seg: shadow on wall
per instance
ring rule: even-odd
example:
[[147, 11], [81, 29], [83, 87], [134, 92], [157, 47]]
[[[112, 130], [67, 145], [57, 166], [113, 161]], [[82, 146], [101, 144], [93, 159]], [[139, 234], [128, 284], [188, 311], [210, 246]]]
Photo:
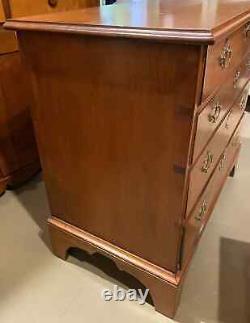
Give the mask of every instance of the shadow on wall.
[[228, 323], [250, 323], [250, 244], [243, 242], [226, 238], [221, 238], [220, 245], [220, 263], [219, 296], [218, 319], [219, 322]]

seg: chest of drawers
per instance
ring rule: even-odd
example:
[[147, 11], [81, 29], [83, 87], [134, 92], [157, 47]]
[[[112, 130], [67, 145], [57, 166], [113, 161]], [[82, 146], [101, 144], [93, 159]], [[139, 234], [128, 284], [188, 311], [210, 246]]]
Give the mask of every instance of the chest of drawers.
[[52, 215], [48, 220], [54, 253], [64, 259], [70, 247], [77, 247], [92, 253], [100, 253], [112, 259], [120, 269], [127, 271], [149, 288], [156, 310], [168, 316], [173, 316], [176, 310], [184, 277], [197, 243], [207, 223], [224, 183], [236, 164], [240, 148], [240, 129], [249, 89], [249, 70], [250, 5], [246, 2], [217, 1], [210, 5], [207, 1], [146, 1], [122, 3], [104, 8], [96, 8], [7, 21], [6, 27], [16, 30], [23, 55], [31, 73], [35, 99], [35, 104], [32, 111]]
[[6, 187], [13, 188], [18, 186], [37, 172], [40, 168], [40, 164], [30, 115], [29, 108], [32, 103], [30, 81], [25, 67], [22, 63], [15, 32], [4, 30], [2, 26], [6, 18], [12, 17], [27, 16], [33, 14], [40, 14], [48, 12], [55, 12], [97, 5], [100, 3], [95, 0], [38, 0], [34, 1], [30, 0], [0, 0], [0, 128], [0, 195], [5, 191]]
[[11, 31], [7, 31], [3, 29], [3, 24], [6, 18], [4, 2], [0, 0], [0, 196], [5, 190], [7, 185], [11, 188], [18, 186], [23, 182], [33, 175], [40, 169], [40, 165], [34, 136], [32, 123], [29, 111], [29, 107], [31, 104], [31, 93], [29, 85], [29, 80], [22, 62], [18, 48], [15, 32]]

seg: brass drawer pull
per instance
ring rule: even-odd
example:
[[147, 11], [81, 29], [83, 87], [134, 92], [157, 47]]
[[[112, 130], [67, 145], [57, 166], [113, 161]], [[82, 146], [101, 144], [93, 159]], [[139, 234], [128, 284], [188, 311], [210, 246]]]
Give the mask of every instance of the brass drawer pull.
[[58, 0], [48, 0], [48, 2], [49, 6], [53, 8], [57, 6], [58, 2]]
[[237, 70], [234, 77], [233, 82], [233, 87], [236, 88], [237, 86], [237, 84], [239, 80], [241, 72], [238, 70]]
[[223, 69], [227, 68], [230, 65], [232, 56], [232, 50], [228, 40], [227, 40], [218, 59], [219, 61], [219, 66]]
[[245, 37], [248, 38], [250, 35], [250, 22], [249, 22], [247, 23], [246, 24], [244, 30]]
[[220, 115], [222, 108], [222, 106], [218, 103], [220, 102], [216, 102], [208, 116], [208, 119], [210, 123], [216, 123]]
[[199, 212], [195, 217], [195, 218], [197, 221], [201, 221], [205, 214], [206, 214], [207, 210], [207, 202], [204, 200], [202, 203], [201, 208], [200, 206]]
[[209, 151], [207, 151], [207, 155], [206, 158], [203, 163], [201, 170], [204, 173], [208, 173], [208, 171], [210, 167], [213, 162], [213, 154]]
[[225, 164], [226, 158], [225, 154], [223, 154], [220, 160], [219, 165], [219, 171], [220, 171], [224, 168]]

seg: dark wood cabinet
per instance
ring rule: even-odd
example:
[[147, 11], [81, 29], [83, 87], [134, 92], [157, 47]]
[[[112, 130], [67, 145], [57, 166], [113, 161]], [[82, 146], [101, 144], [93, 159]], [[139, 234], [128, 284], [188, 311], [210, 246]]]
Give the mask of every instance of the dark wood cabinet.
[[198, 241], [204, 229], [227, 177], [236, 164], [240, 148], [240, 129], [249, 88], [249, 21], [250, 5], [246, 2], [219, 1], [211, 6], [205, 1], [154, 1], [126, 2], [105, 8], [105, 16], [102, 7], [13, 20], [6, 24], [7, 28], [16, 30], [23, 55], [30, 70], [35, 97], [35, 102], [32, 111], [51, 210], [49, 225], [53, 248], [56, 255], [65, 259], [69, 247], [79, 247], [91, 253], [99, 252], [114, 260], [118, 267], [133, 275], [149, 288], [156, 309], [165, 315], [173, 316], [177, 306], [185, 274]]

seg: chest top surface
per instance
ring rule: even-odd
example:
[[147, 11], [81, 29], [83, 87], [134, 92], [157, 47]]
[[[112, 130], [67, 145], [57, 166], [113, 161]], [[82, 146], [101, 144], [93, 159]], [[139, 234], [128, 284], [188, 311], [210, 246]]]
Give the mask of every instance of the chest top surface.
[[206, 0], [138, 0], [124, 1], [122, 0], [115, 4], [108, 6], [104, 6], [51, 14], [20, 18], [6, 23], [6, 28], [25, 30], [41, 30], [91, 34], [98, 34], [110, 36], [115, 35], [128, 37], [149, 38], [160, 38], [164, 40], [179, 40], [195, 42], [213, 43], [220, 35], [231, 31], [247, 21], [250, 17], [250, 4], [248, 0], [216, 0], [212, 1]]

